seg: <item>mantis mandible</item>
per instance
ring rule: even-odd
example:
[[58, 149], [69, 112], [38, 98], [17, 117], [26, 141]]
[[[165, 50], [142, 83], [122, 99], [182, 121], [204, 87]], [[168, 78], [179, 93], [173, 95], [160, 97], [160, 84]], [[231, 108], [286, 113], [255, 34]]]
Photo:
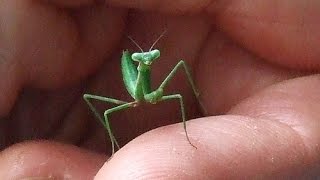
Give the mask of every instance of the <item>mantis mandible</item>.
[[[179, 94], [164, 95], [164, 90], [170, 81], [174, 76], [179, 68], [184, 68], [185, 73], [191, 86], [195, 96], [198, 100], [199, 94], [192, 79], [191, 74], [186, 64], [183, 60], [180, 60], [167, 76], [156, 90], [152, 91], [151, 88], [151, 81], [150, 76], [152, 63], [158, 58], [160, 57], [160, 51], [157, 49], [152, 49], [164, 34], [165, 30], [156, 40], [152, 45], [148, 52], [144, 52], [143, 50], [132, 38], [128, 37], [141, 51], [141, 53], [136, 52], [131, 54], [128, 50], [123, 51], [121, 59], [121, 67], [124, 84], [128, 92], [135, 101], [129, 102], [123, 101], [111, 98], [89, 94], [84, 94], [83, 97], [86, 102], [91, 110], [94, 114], [101, 122], [107, 130], [111, 142], [112, 148], [112, 154], [116, 153], [115, 152], [115, 146], [120, 149], [119, 145], [117, 141], [112, 132], [108, 117], [111, 113], [138, 106], [141, 102], [145, 102], [155, 104], [162, 101], [171, 100], [179, 100], [180, 104], [181, 113], [183, 126], [186, 136], [187, 140], [192, 146], [196, 148], [191, 142], [188, 135], [186, 127], [186, 123], [185, 110], [182, 96]], [[108, 109], [104, 111], [103, 117], [99, 114], [97, 110], [89, 100], [96, 100], [110, 103], [118, 105], [118, 106]], [[134, 62], [138, 62], [138, 66], [137, 66]]]

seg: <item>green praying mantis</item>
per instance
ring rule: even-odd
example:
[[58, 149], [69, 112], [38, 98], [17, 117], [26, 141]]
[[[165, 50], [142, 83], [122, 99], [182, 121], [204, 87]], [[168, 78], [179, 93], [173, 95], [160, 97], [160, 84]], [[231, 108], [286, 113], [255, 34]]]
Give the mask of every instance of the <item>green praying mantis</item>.
[[[150, 76], [152, 64], [156, 59], [160, 57], [160, 51], [157, 49], [152, 49], [155, 45], [161, 38], [165, 34], [165, 30], [155, 41], [150, 48], [148, 52], [144, 52], [142, 48], [130, 37], [127, 37], [142, 51], [130, 54], [128, 50], [123, 51], [121, 59], [121, 67], [124, 84], [128, 92], [134, 100], [132, 102], [128, 102], [111, 98], [89, 94], [84, 94], [83, 97], [89, 107], [96, 117], [100, 120], [103, 125], [107, 130], [111, 142], [112, 148], [112, 154], [116, 153], [115, 152], [115, 146], [120, 149], [119, 145], [117, 141], [112, 132], [108, 116], [112, 113], [115, 112], [134, 107], [136, 107], [142, 102], [150, 103], [155, 104], [162, 101], [171, 100], [179, 100], [180, 104], [181, 113], [183, 126], [187, 140], [192, 146], [196, 148], [190, 141], [186, 127], [186, 121], [184, 104], [182, 96], [179, 94], [164, 95], [164, 90], [170, 81], [174, 76], [179, 68], [184, 68], [185, 73], [192, 88], [193, 92], [198, 100], [199, 94], [194, 83], [190, 72], [186, 64], [183, 60], [179, 61], [176, 65], [167, 76], [156, 90], [151, 90], [151, 78]], [[112, 108], [111, 108], [104, 111], [103, 118], [99, 113], [93, 105], [90, 100], [97, 100], [118, 105]]]

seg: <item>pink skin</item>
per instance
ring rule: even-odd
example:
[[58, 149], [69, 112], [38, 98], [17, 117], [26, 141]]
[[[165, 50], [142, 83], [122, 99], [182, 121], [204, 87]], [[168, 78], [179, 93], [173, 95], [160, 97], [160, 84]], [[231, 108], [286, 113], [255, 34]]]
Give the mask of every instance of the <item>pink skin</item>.
[[[112, 0], [107, 1], [108, 8], [98, 1], [88, 0], [75, 1], [69, 0], [34, 1], [6, 0], [0, 2], [0, 47], [3, 57], [0, 61], [0, 113], [1, 119], [0, 144], [9, 147], [0, 153], [0, 179], [15, 179], [27, 177], [68, 177], [74, 179], [127, 179], [152, 179], [163, 177], [170, 179], [259, 178], [311, 178], [319, 175], [319, 171], [320, 115], [320, 77], [313, 72], [320, 70], [319, 54], [320, 28], [318, 21], [320, 5], [317, 1], [283, 0], [272, 0], [248, 1], [243, 0], [215, 1], [204, 0], [192, 1], [172, 1], [142, 0], [138, 1]], [[191, 147], [186, 140], [181, 123], [173, 124], [181, 121], [178, 103], [170, 102], [152, 106], [143, 106], [132, 110], [114, 114], [111, 119], [114, 132], [123, 145], [128, 142], [108, 163], [103, 164], [109, 158], [103, 152], [110, 147], [102, 127], [89, 112], [81, 97], [83, 91], [130, 101], [121, 82], [119, 65], [120, 49], [125, 48], [135, 49], [125, 35], [130, 34], [144, 49], [148, 49], [152, 42], [167, 26], [168, 34], [156, 45], [163, 55], [154, 65], [154, 75], [155, 85], [159, 84], [179, 59], [184, 59], [192, 66], [203, 103], [208, 113], [206, 117], [190, 120], [187, 125], [189, 136], [198, 149]], [[191, 91], [181, 72], [175, 79], [167, 92], [183, 92], [189, 117], [199, 116]], [[30, 141], [11, 146], [9, 145], [29, 139], [51, 139], [48, 141]], [[141, 133], [154, 129], [136, 138]]]

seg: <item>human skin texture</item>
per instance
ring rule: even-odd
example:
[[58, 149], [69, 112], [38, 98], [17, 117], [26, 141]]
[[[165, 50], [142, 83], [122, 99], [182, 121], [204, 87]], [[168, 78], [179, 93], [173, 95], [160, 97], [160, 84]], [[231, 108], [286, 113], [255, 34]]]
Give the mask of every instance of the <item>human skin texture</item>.
[[[99, 1], [87, 0], [2, 0], [0, 4], [0, 91], [0, 144], [3, 150], [0, 154], [0, 179], [40, 178], [73, 179], [203, 179], [291, 179], [314, 178], [319, 176], [320, 110], [320, 76], [316, 74], [320, 69], [320, 22], [320, 2], [313, 0], [193, 0], [186, 1], [156, 0], [140, 0], [136, 1], [118, 0]], [[156, 46], [163, 54], [153, 65], [153, 75], [154, 87], [158, 86], [178, 61], [183, 58], [191, 67], [206, 114], [201, 112], [183, 73], [178, 74], [166, 92], [183, 93], [188, 117], [192, 118], [187, 124], [188, 134], [196, 149], [187, 142], [181, 122], [178, 102], [168, 102], [150, 106], [143, 106], [114, 114], [110, 117], [113, 132], [123, 147], [110, 159], [110, 144], [105, 131], [89, 110], [82, 98], [83, 92], [130, 101], [121, 79], [120, 58], [123, 49], [139, 51], [126, 36], [129, 35], [147, 51], [153, 42], [166, 28], [167, 33]], [[104, 106], [96, 104], [102, 111], [111, 105]]]

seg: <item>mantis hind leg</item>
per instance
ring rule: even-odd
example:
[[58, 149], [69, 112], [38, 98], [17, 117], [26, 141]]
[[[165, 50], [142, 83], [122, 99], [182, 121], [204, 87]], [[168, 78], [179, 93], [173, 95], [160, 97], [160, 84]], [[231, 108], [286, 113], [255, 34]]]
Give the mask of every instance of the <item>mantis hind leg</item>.
[[187, 140], [191, 146], [194, 146], [192, 147], [197, 148], [190, 140], [186, 127], [186, 123], [185, 110], [182, 96], [179, 94], [175, 94], [173, 95], [168, 95], [164, 96], [159, 100], [163, 101], [167, 100], [178, 99], [180, 103], [181, 113], [183, 126]]
[[106, 119], [101, 116], [97, 110], [90, 101], [91, 100], [96, 100], [111, 103], [121, 105], [127, 104], [128, 102], [118, 100], [111, 98], [107, 98], [105, 97], [88, 94], [84, 94], [83, 97], [90, 109], [94, 114], [98, 120], [102, 123], [105, 128], [107, 129], [110, 140], [112, 144], [112, 155], [114, 152], [114, 146], [116, 145], [118, 149], [120, 149], [119, 145], [113, 134], [109, 123]]

